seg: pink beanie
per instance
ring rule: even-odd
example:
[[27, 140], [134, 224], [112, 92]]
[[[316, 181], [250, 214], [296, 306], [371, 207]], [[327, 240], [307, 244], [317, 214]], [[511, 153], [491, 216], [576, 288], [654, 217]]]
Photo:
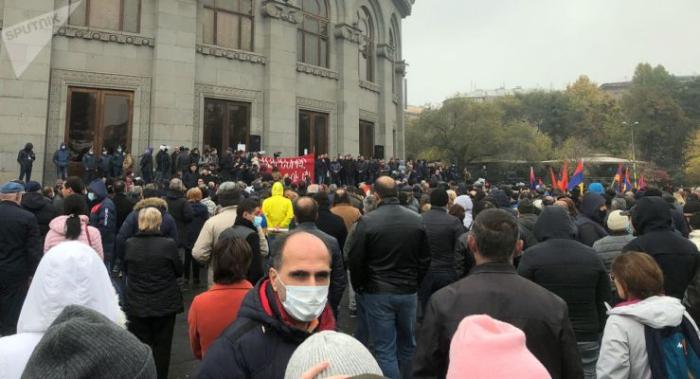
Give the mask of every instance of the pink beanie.
[[527, 348], [525, 335], [521, 330], [509, 324], [494, 319], [487, 315], [473, 315], [465, 318], [460, 322], [459, 326], [452, 339], [450, 349], [450, 362], [446, 379], [504, 379], [509, 378], [532, 379], [552, 379], [547, 370]]

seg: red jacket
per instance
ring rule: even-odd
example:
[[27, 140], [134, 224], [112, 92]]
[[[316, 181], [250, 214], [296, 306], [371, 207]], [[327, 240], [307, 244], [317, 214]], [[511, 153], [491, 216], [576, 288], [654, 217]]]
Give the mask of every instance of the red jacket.
[[206, 353], [207, 349], [236, 318], [243, 300], [248, 291], [253, 288], [252, 284], [246, 280], [229, 285], [215, 284], [207, 291], [195, 297], [188, 314], [189, 335], [192, 352], [200, 361]]

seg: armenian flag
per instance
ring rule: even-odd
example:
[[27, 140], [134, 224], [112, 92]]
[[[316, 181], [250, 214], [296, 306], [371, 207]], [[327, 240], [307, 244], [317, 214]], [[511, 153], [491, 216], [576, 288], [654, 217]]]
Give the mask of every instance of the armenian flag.
[[530, 170], [530, 175], [529, 179], [530, 185], [530, 189], [534, 191], [534, 189], [535, 191], [537, 186], [534, 169], [531, 165]]
[[579, 161], [576, 168], [574, 173], [569, 182], [567, 188], [570, 191], [574, 189], [577, 186], [583, 183], [584, 179], [584, 169], [583, 160], [579, 160]]
[[[619, 163], [617, 172], [613, 180], [612, 186], [617, 192], [621, 192], [622, 178], [622, 164], [620, 164]], [[614, 185], [617, 184], [617, 187]]]
[[641, 175], [639, 180], [637, 184], [638, 189], [645, 189], [647, 186], [647, 184], [645, 180], [644, 175]]
[[561, 178], [559, 182], [559, 188], [562, 192], [566, 192], [568, 188], [568, 184], [569, 180], [568, 175], [568, 161], [565, 160], [564, 163], [562, 170], [560, 173]]
[[549, 169], [552, 185], [552, 190], [559, 188], [559, 186], [557, 178], [552, 168], [550, 166]]
[[629, 168], [626, 168], [625, 171], [624, 184], [624, 188], [622, 192], [626, 192], [631, 191], [633, 187], [631, 182], [630, 177]]

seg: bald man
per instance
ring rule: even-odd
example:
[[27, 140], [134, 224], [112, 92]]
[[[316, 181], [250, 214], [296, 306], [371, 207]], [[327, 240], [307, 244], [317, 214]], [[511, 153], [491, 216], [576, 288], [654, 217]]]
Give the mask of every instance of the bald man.
[[311, 334], [326, 330], [335, 330], [335, 320], [327, 301], [331, 274], [331, 254], [324, 241], [314, 234], [304, 231], [296, 231], [278, 238], [273, 250], [272, 265], [267, 278], [261, 281], [246, 295], [237, 318], [210, 347], [202, 363], [198, 378], [283, 378], [287, 364], [294, 350]]

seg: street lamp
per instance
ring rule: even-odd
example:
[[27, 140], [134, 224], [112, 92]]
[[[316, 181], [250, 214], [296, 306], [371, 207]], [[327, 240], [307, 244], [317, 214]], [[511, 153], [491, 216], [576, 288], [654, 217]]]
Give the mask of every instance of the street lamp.
[[635, 133], [635, 126], [639, 124], [639, 123], [640, 122], [636, 121], [629, 123], [623, 120], [622, 124], [626, 126], [630, 125], [632, 137], [632, 145], [633, 153], [632, 151], [633, 157], [633, 170], [634, 180], [636, 184], [637, 179], [636, 154]]

